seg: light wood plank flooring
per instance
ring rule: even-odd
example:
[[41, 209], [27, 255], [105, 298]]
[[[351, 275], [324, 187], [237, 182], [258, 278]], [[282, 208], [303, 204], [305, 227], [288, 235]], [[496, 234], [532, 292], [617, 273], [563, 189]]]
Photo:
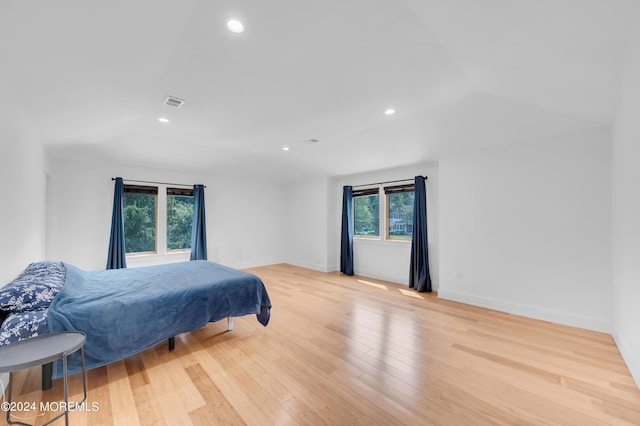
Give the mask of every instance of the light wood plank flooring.
[[[610, 335], [530, 319], [437, 299], [435, 294], [416, 293], [402, 286], [360, 277], [348, 277], [335, 273], [321, 273], [287, 265], [276, 265], [248, 270], [264, 279], [274, 306], [270, 324], [265, 329], [251, 316], [236, 319], [234, 331], [226, 333], [226, 320], [177, 337], [175, 351], [169, 353], [165, 343], [125, 360], [89, 372], [89, 406], [98, 410], [70, 413], [71, 425], [208, 425], [215, 424], [286, 425], [291, 424], [440, 425], [525, 424], [565, 425], [640, 424], [640, 394]], [[62, 380], [55, 380], [52, 391], [40, 392], [38, 368], [16, 373], [15, 391], [20, 401], [57, 401], [62, 399]], [[54, 412], [20, 413], [29, 422], [44, 423]], [[70, 379], [72, 400], [81, 395], [81, 378], [77, 374]]]

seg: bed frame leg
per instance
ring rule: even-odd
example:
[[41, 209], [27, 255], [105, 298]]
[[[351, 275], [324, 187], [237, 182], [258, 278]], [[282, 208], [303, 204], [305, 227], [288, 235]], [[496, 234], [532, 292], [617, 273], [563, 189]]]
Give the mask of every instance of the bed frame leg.
[[232, 331], [233, 329], [234, 322], [234, 318], [232, 317], [228, 317], [228, 331]]
[[51, 362], [41, 366], [42, 388], [43, 392], [44, 391], [51, 389], [52, 385], [53, 362]]
[[168, 340], [168, 347], [169, 351], [170, 351], [174, 350], [175, 346], [175, 337], [170, 337]]

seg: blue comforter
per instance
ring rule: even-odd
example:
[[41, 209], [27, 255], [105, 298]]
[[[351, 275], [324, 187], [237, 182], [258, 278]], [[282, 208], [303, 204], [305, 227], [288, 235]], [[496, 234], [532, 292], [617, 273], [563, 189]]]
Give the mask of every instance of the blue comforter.
[[[263, 283], [257, 276], [207, 261], [193, 261], [138, 268], [95, 271], [85, 271], [65, 263], [67, 273], [64, 287], [51, 303], [48, 312], [49, 332], [71, 330], [84, 331], [87, 336], [85, 347], [85, 360], [87, 369], [98, 367], [130, 356], [146, 349], [168, 338], [203, 327], [208, 323], [230, 317], [256, 314], [259, 322], [266, 326], [269, 320], [271, 303]], [[71, 356], [69, 360], [69, 373], [80, 372], [79, 356]], [[54, 378], [62, 376], [59, 362], [54, 369]]]

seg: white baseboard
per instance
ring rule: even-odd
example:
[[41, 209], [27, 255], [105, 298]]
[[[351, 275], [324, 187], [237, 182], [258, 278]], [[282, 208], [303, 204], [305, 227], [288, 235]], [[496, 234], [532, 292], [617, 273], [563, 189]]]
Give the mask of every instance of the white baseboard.
[[[361, 276], [397, 284], [402, 285], [408, 286], [408, 274], [404, 278], [396, 276], [380, 274], [372, 274], [361, 271], [355, 271], [355, 274]], [[438, 291], [439, 287], [438, 282], [432, 280], [432, 291]]]
[[406, 277], [401, 277], [389, 275], [372, 273], [368, 273], [365, 271], [354, 271], [355, 275], [385, 281], [392, 283], [408, 286], [408, 273]]
[[640, 388], [640, 357], [636, 354], [634, 352], [631, 347], [627, 342], [628, 341], [614, 326], [612, 334], [618, 348], [637, 386]]
[[327, 265], [323, 265], [305, 261], [294, 259], [285, 259], [280, 263], [285, 263], [293, 265], [322, 272], [330, 272], [334, 270]]
[[272, 265], [281, 263], [285, 263], [285, 261], [281, 259], [268, 259], [266, 260], [257, 260], [249, 262], [243, 262], [238, 264], [230, 265], [226, 265], [236, 269], [244, 269]]
[[612, 333], [613, 329], [610, 321], [573, 314], [566, 312], [534, 306], [520, 304], [507, 301], [483, 297], [471, 294], [447, 290], [441, 288], [438, 292], [438, 297], [444, 299], [500, 311], [532, 318], [601, 332], [608, 333]]

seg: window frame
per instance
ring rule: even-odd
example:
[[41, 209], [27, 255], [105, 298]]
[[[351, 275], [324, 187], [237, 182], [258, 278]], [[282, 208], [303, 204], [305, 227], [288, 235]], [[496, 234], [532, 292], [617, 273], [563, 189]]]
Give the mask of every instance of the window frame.
[[[373, 188], [368, 188], [353, 190], [352, 194], [353, 210], [353, 220], [354, 228], [353, 233], [354, 238], [360, 239], [373, 240], [378, 240], [381, 238], [380, 227], [380, 201], [382, 197], [380, 197], [380, 188], [381, 187], [377, 186]], [[378, 198], [378, 231], [377, 235], [357, 235], [355, 232], [355, 197], [366, 197], [376, 195]]]
[[[174, 185], [166, 184], [143, 185], [131, 184], [125, 184], [125, 192], [127, 192], [126, 188], [129, 187], [129, 193], [133, 189], [137, 189], [151, 191], [156, 191], [156, 225], [155, 252], [144, 252], [126, 253], [127, 262], [132, 261], [132, 266], [141, 266], [174, 261], [189, 260], [191, 248], [186, 249], [168, 250], [168, 197], [171, 192], [190, 192], [193, 197], [193, 188], [179, 188]], [[174, 260], [160, 260], [164, 258]]]
[[[155, 186], [124, 184], [123, 189], [124, 194], [130, 193], [137, 194], [155, 195], [155, 228], [154, 249], [153, 251], [133, 252], [125, 253], [125, 257], [130, 257], [150, 255], [157, 255], [159, 246], [158, 242], [159, 230], [159, 188]], [[126, 202], [123, 202], [123, 209], [126, 209]], [[126, 248], [126, 230], [125, 232], [125, 250]]]
[[[385, 240], [396, 241], [411, 242], [413, 238], [395, 238], [389, 234], [389, 224], [391, 219], [389, 209], [390, 203], [389, 199], [390, 195], [401, 193], [415, 193], [415, 183], [406, 184], [389, 186], [384, 186], [383, 189], [385, 193]], [[415, 197], [414, 202], [415, 204]]]
[[[379, 184], [374, 187], [369, 186], [366, 188], [353, 190], [352, 195], [353, 207], [354, 239], [365, 241], [384, 241], [403, 244], [411, 243], [413, 238], [395, 238], [389, 234], [389, 224], [390, 218], [388, 209], [390, 204], [388, 195], [396, 193], [409, 192], [415, 193], [415, 182], [391, 185]], [[356, 235], [355, 230], [355, 198], [361, 196], [367, 196], [370, 195], [378, 195], [378, 235]], [[379, 231], [384, 227], [384, 233]]]
[[169, 223], [168, 204], [170, 196], [189, 196], [193, 198], [194, 194], [194, 188], [179, 188], [167, 186], [166, 189], [166, 200], [165, 204], [166, 212], [165, 237], [165, 253], [191, 253], [191, 247], [184, 249], [169, 249], [168, 245], [169, 235]]

